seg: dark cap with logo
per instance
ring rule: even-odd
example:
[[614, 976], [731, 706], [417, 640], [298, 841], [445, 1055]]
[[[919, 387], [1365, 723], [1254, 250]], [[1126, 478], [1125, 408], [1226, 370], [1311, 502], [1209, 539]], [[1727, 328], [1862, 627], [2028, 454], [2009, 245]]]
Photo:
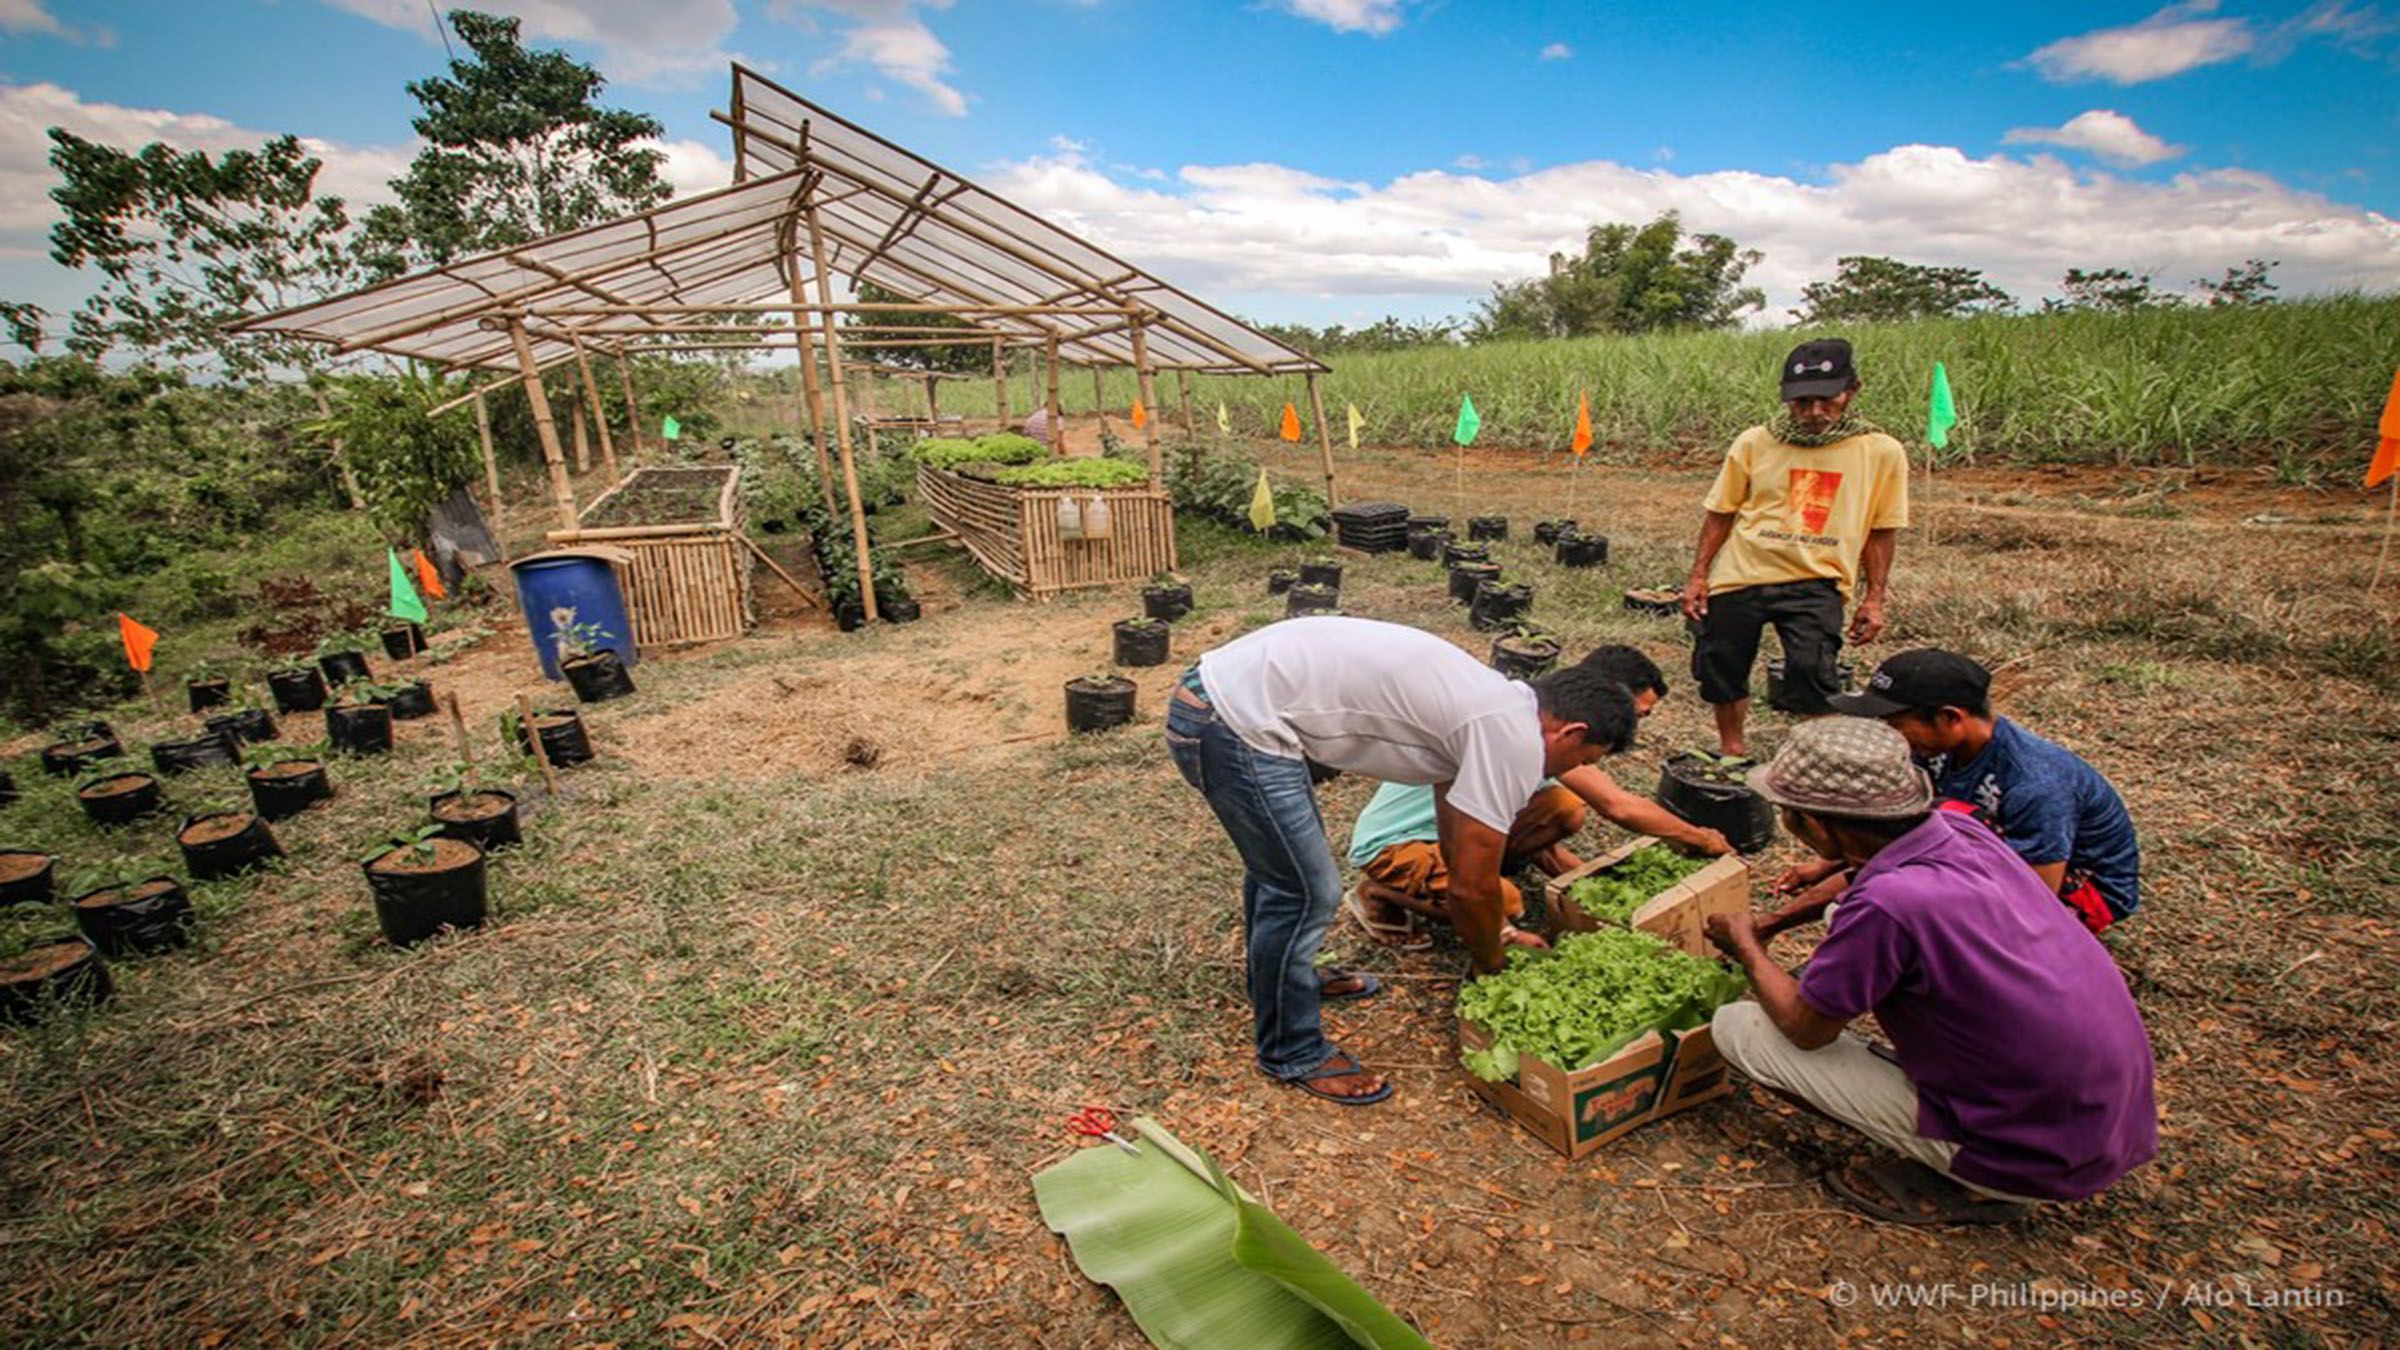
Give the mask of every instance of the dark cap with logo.
[[1990, 675], [1984, 667], [1969, 658], [1940, 649], [1926, 648], [1894, 654], [1876, 669], [1862, 692], [1834, 696], [1827, 701], [1835, 711], [1848, 715], [1878, 718], [1905, 711], [1929, 711], [1943, 707], [1983, 708], [1988, 700]]
[[1780, 397], [1785, 402], [1803, 398], [1829, 398], [1839, 394], [1857, 382], [1851, 344], [1845, 339], [1829, 338], [1801, 343], [1786, 357], [1780, 371]]

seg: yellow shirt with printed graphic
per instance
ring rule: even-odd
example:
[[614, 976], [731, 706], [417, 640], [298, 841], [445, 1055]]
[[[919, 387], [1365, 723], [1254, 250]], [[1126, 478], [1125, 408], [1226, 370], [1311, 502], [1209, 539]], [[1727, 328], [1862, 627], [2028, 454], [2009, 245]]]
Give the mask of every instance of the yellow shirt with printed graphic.
[[1712, 563], [1707, 584], [1712, 595], [1747, 587], [1824, 578], [1835, 580], [1845, 598], [1852, 592], [1862, 551], [1870, 531], [1908, 525], [1908, 460], [1898, 440], [1877, 431], [1813, 448], [1790, 445], [1761, 425], [1744, 432], [1732, 445], [1703, 504], [1708, 512], [1735, 515], [1732, 533]]

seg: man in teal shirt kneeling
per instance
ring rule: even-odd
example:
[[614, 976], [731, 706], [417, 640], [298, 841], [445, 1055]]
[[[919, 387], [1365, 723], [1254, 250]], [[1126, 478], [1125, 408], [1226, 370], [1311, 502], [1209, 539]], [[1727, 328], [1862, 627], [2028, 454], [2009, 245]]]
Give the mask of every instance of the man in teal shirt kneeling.
[[[1348, 859], [1363, 874], [1347, 905], [1350, 915], [1377, 943], [1409, 950], [1425, 948], [1431, 939], [1416, 931], [1419, 919], [1447, 924], [1448, 868], [1439, 844], [1434, 797], [1431, 788], [1386, 782], [1379, 788], [1355, 823]], [[1691, 826], [1652, 800], [1629, 792], [1596, 766], [1584, 766], [1546, 784], [1516, 817], [1508, 836], [1502, 871], [1512, 873], [1530, 866], [1554, 878], [1582, 864], [1567, 846], [1594, 811], [1618, 826], [1698, 852], [1719, 856], [1731, 848], [1718, 832]], [[1613, 645], [1595, 649], [1581, 664], [1624, 686], [1632, 697], [1637, 717], [1646, 717], [1668, 691], [1658, 666], [1634, 647]], [[1501, 938], [1512, 945], [1541, 946], [1542, 939], [1514, 926], [1524, 910], [1523, 894], [1513, 882], [1501, 881], [1506, 923]]]

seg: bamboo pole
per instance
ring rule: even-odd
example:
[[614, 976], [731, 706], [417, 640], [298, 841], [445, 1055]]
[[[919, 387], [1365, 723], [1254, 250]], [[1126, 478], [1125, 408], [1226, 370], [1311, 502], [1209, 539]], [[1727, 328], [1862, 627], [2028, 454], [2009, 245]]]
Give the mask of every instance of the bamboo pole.
[[1010, 423], [1009, 388], [1002, 343], [995, 341], [992, 345], [992, 356], [995, 408], [996, 417], [1002, 429], [1007, 429]]
[[[829, 368], [835, 431], [850, 511], [864, 618], [871, 623], [880, 617], [872, 585], [871, 548], [859, 487], [850, 433], [839, 336], [833, 310], [822, 312], [821, 331]], [[817, 209], [812, 205], [805, 211], [815, 275], [820, 300], [831, 306], [831, 276]]]
[[1163, 486], [1163, 470], [1154, 379], [1149, 363], [1145, 324], [1137, 319], [1131, 331], [1131, 339], [1137, 384], [1137, 394], [1142, 403], [1144, 414], [1141, 429], [1145, 437], [1150, 473], [1149, 484], [1154, 491]]
[[[825, 405], [817, 367], [817, 351], [813, 333], [807, 325], [795, 324], [795, 331], [799, 352], [803, 392], [810, 419], [810, 437], [819, 469], [818, 477], [826, 510], [830, 516], [838, 510], [833, 484], [831, 462], [826, 445], [828, 430]], [[797, 301], [805, 296], [796, 257], [787, 271], [791, 278], [791, 292]]]
[[637, 465], [643, 456], [643, 443], [630, 359], [621, 345], [615, 354], [623, 388], [628, 436], [631, 443], [631, 454]]
[[588, 473], [590, 469], [590, 446], [583, 409], [579, 401], [572, 402], [570, 408], [575, 469], [578, 474]]
[[1103, 431], [1106, 427], [1106, 409], [1103, 376], [1100, 366], [1095, 365], [1090, 368], [1093, 383], [1095, 413], [1100, 416]]
[[612, 438], [605, 412], [587, 350], [578, 338], [573, 344], [604, 463], [612, 484], [622, 478], [614, 451]]
[[745, 534], [736, 535], [752, 554], [797, 593], [810, 608], [824, 608], [822, 602], [774, 559], [759, 545]]
[[1314, 371], [1304, 373], [1305, 388], [1311, 402], [1317, 434], [1320, 444], [1323, 473], [1326, 485], [1326, 496], [1329, 509], [1338, 503], [1332, 445], [1322, 394]]
[[494, 536], [500, 547], [502, 563], [507, 561], [505, 512], [488, 409], [480, 395], [473, 400], [488, 494], [490, 498]]
[[1051, 445], [1054, 455], [1064, 455], [1062, 402], [1060, 388], [1059, 341], [1053, 336], [1045, 345], [1047, 368], [1047, 399], [1046, 408]]
[[577, 523], [575, 496], [553, 414], [528, 335], [521, 319], [511, 319], [507, 326], [519, 360], [523, 382], [533, 414], [538, 436], [549, 472], [555, 508], [559, 511], [562, 528], [573, 529]]
[[471, 769], [475, 762], [458, 697], [454, 691], [446, 694], [446, 705], [449, 713], [454, 747], [461, 764]]
[[514, 696], [520, 719], [520, 726], [529, 750], [540, 770], [550, 796], [556, 798], [559, 794], [559, 785], [555, 769], [550, 760], [539, 733], [534, 712], [527, 696], [521, 692]]
[[1190, 388], [1189, 371], [1177, 368], [1176, 372], [1181, 410], [1181, 419], [1188, 438], [1196, 438], [1193, 407]]
[[2394, 474], [2387, 509], [2387, 518], [2375, 573], [2370, 586], [2370, 597], [2379, 591], [2392, 550], [2393, 533], [2396, 525], [2400, 525], [2400, 474]]
[[928, 420], [937, 424], [941, 421], [939, 402], [939, 380], [929, 374], [923, 379], [928, 409]]

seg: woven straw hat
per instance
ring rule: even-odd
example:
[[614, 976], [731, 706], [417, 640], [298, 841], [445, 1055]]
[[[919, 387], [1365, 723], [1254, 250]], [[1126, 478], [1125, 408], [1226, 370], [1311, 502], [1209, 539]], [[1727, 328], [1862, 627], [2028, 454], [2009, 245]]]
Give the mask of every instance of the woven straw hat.
[[1924, 813], [1931, 808], [1935, 796], [1929, 776], [1913, 762], [1907, 740], [1880, 720], [1846, 716], [1830, 716], [1802, 722], [1769, 763], [1750, 772], [1748, 784], [1774, 804], [1817, 814], [1877, 819], [1904, 818]]

